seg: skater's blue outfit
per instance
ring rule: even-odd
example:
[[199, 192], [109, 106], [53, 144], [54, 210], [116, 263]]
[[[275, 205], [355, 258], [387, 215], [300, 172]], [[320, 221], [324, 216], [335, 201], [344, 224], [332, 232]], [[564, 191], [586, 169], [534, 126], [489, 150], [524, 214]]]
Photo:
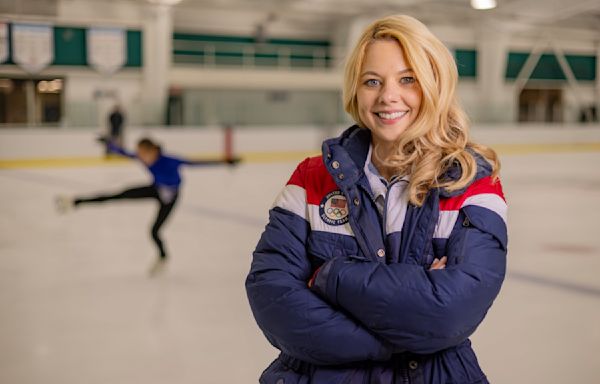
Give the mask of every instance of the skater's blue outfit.
[[[152, 199], [157, 201], [159, 206], [156, 218], [151, 228], [151, 236], [157, 247], [159, 253], [159, 257], [163, 260], [167, 258], [167, 253], [164, 243], [161, 238], [159, 232], [164, 223], [171, 213], [178, 199], [180, 186], [182, 181], [179, 170], [180, 165], [212, 165], [228, 163], [234, 165], [237, 161], [236, 159], [208, 161], [192, 161], [165, 155], [158, 148], [158, 157], [156, 161], [150, 165], [144, 164], [153, 176], [153, 182], [149, 185], [144, 185], [126, 189], [118, 193], [104, 194], [91, 197], [78, 197], [73, 200], [76, 207], [82, 204], [99, 203], [113, 200], [134, 199]], [[139, 158], [136, 154], [128, 151], [113, 143], [108, 142], [107, 147], [110, 151], [134, 159]]]
[[[411, 383], [415, 384], [488, 383], [468, 340], [481, 322], [498, 294], [505, 275], [507, 247], [506, 205], [500, 183], [491, 179], [491, 168], [487, 161], [476, 155], [478, 166], [477, 175], [466, 189], [451, 193], [444, 189], [431, 189], [421, 207], [409, 203], [405, 193], [406, 179], [396, 179], [385, 185], [370, 165], [371, 135], [368, 130], [354, 126], [337, 138], [324, 141], [321, 157], [308, 158], [299, 165], [271, 209], [269, 222], [256, 248], [245, 286], [255, 319], [269, 342], [282, 353], [263, 373], [259, 381], [264, 384], [330, 383]], [[446, 269], [429, 270], [432, 260], [448, 257]], [[462, 170], [455, 166], [445, 174], [445, 178], [457, 180]], [[312, 276], [314, 284], [309, 288], [307, 283]]]
[[[156, 162], [149, 166], [145, 165], [153, 177], [155, 185], [173, 188], [178, 188], [182, 181], [179, 170], [180, 165], [199, 165], [197, 166], [223, 164], [223, 161], [193, 161], [172, 156], [163, 155], [161, 151]], [[109, 151], [134, 159], [138, 159], [135, 153], [128, 151], [110, 142], [109, 147]]]

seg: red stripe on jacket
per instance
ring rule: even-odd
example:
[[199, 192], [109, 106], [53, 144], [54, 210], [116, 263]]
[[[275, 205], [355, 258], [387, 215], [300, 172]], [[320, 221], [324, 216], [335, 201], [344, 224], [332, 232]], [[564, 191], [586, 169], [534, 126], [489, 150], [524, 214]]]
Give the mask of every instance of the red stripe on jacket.
[[321, 156], [314, 156], [306, 159], [299, 164], [287, 183], [287, 185], [295, 185], [304, 188], [306, 191], [308, 204], [319, 205], [324, 196], [331, 192], [339, 189], [335, 183], [333, 178], [328, 172]]
[[493, 181], [491, 175], [478, 180], [471, 184], [463, 194], [450, 198], [440, 199], [440, 210], [445, 211], [459, 210], [466, 199], [472, 196], [482, 194], [495, 194], [499, 196], [505, 201], [505, 198], [500, 181]]

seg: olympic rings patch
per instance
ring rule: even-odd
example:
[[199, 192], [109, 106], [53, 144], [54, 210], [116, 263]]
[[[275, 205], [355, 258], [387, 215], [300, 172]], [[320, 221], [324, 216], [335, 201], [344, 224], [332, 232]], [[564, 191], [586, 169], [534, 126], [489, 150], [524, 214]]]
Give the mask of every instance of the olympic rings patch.
[[348, 205], [345, 197], [338, 189], [326, 195], [319, 205], [319, 213], [322, 220], [327, 224], [336, 226], [344, 224], [348, 222]]

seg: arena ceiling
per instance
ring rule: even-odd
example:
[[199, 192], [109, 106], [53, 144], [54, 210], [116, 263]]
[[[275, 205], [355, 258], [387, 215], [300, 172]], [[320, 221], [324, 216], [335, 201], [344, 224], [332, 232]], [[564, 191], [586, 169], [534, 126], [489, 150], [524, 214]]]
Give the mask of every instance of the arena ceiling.
[[304, 29], [317, 28], [322, 30], [323, 26], [334, 25], [339, 22], [357, 17], [375, 17], [395, 13], [404, 13], [412, 15], [429, 24], [444, 24], [466, 26], [474, 26], [491, 21], [497, 21], [515, 31], [548, 28], [561, 28], [591, 32], [600, 36], [600, 0], [497, 0], [498, 5], [495, 9], [482, 11], [475, 10], [470, 5], [470, 0], [111, 0], [0, 0], [0, 17], [21, 16], [31, 15], [50, 18], [59, 16], [59, 10], [76, 3], [105, 3], [112, 2], [115, 6], [124, 4], [165, 3], [175, 3], [175, 15], [184, 15], [188, 11], [234, 12], [238, 16], [246, 13], [253, 24], [262, 24], [267, 27], [271, 24], [287, 24], [293, 28]]
[[491, 10], [479, 11], [471, 8], [469, 0], [182, 0], [176, 7], [185, 8], [226, 9], [253, 12], [264, 11], [264, 23], [275, 22], [273, 21], [296, 23], [328, 22], [333, 23], [342, 19], [363, 16], [376, 16], [393, 13], [408, 13], [426, 22], [445, 23], [476, 23], [482, 20], [494, 19], [502, 22], [516, 29], [536, 27], [561, 27], [573, 29], [584, 29], [596, 31], [600, 34], [600, 0], [497, 0], [498, 6]]

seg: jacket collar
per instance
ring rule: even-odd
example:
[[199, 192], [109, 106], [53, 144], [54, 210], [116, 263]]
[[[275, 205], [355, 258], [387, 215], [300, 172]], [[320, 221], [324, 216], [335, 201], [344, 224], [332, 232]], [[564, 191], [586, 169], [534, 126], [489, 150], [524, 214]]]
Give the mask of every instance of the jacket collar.
[[[446, 198], [460, 195], [464, 193], [471, 184], [480, 179], [492, 175], [492, 166], [484, 157], [474, 151], [470, 148], [466, 149], [473, 155], [476, 161], [477, 167], [475, 176], [466, 186], [461, 189], [450, 192], [442, 188], [440, 190], [440, 197]], [[462, 170], [459, 164], [457, 163], [447, 170], [442, 179], [447, 180], [458, 180], [462, 174]]]
[[[343, 132], [340, 136], [324, 141], [322, 147], [322, 154], [325, 166], [333, 177], [340, 188], [344, 190], [367, 180], [364, 169], [368, 155], [371, 142], [371, 135], [370, 130], [354, 125]], [[462, 189], [450, 192], [442, 188], [439, 189], [440, 196], [445, 198], [460, 195], [467, 189], [470, 184], [484, 177], [491, 175], [492, 171], [492, 167], [486, 159], [471, 149], [467, 149], [472, 153], [476, 160], [477, 166], [476, 174], [473, 180], [466, 186]], [[458, 164], [455, 164], [444, 173], [442, 179], [447, 180], [459, 180], [462, 171]], [[369, 190], [367, 181], [365, 187]]]
[[334, 178], [337, 184], [343, 189], [350, 187], [356, 184], [364, 175], [364, 167], [371, 140], [371, 135], [369, 130], [354, 125], [345, 131], [338, 137], [324, 141], [322, 147], [323, 159], [327, 169]]

